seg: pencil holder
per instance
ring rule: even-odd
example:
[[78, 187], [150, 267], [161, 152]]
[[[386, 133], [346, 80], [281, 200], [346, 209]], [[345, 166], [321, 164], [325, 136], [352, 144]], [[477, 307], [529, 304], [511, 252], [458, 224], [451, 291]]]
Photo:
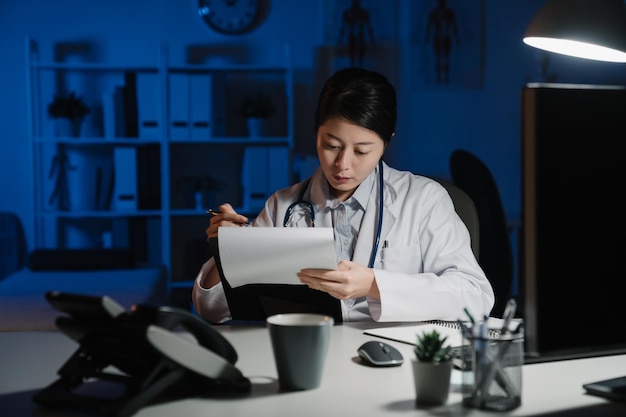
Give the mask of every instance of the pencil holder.
[[524, 332], [523, 327], [520, 323], [515, 333], [510, 333], [499, 335], [497, 331], [490, 331], [486, 337], [470, 336], [464, 338], [463, 373], [463, 382], [462, 389], [464, 406], [478, 409], [498, 411], [505, 411], [515, 409], [521, 405], [522, 369], [524, 357]]

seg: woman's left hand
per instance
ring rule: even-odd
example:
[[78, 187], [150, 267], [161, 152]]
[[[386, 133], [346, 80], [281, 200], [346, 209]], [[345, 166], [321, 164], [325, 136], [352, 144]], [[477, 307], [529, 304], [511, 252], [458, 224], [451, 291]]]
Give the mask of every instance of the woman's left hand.
[[380, 297], [373, 270], [357, 263], [343, 259], [338, 265], [337, 270], [319, 269], [302, 269], [297, 275], [302, 283], [313, 289], [323, 291], [338, 299], [348, 299], [366, 296], [377, 299], [381, 298]]

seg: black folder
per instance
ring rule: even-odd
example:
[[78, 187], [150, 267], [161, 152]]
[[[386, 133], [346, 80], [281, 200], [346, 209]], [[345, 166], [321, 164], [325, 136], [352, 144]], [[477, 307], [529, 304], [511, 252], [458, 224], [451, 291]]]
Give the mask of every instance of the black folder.
[[208, 242], [215, 261], [233, 320], [242, 321], [265, 321], [268, 316], [281, 313], [309, 313], [324, 314], [334, 318], [335, 323], [342, 323], [342, 315], [340, 301], [324, 292], [311, 289], [304, 285], [297, 284], [293, 285], [287, 284], [247, 284], [233, 288], [229, 283], [224, 273], [219, 256], [218, 238], [211, 238]]

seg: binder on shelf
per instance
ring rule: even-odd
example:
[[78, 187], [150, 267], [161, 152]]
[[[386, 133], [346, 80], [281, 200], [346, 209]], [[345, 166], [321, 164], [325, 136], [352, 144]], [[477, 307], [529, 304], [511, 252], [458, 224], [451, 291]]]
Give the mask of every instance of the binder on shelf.
[[272, 192], [285, 187], [289, 186], [289, 168], [288, 149], [285, 147], [248, 147], [244, 151], [242, 174], [243, 206], [248, 211], [252, 213], [260, 211], [264, 206], [265, 201]]
[[104, 91], [102, 95], [103, 119], [103, 130], [104, 136], [106, 139], [125, 137], [124, 87], [118, 86], [111, 90]]
[[175, 73], [170, 75], [169, 80], [170, 84], [169, 103], [170, 119], [169, 134], [171, 140], [184, 140], [190, 138], [190, 129], [189, 125], [190, 119], [189, 115], [190, 107], [190, 84], [189, 75], [183, 74]]
[[114, 192], [112, 206], [112, 210], [137, 210], [138, 206], [137, 187], [137, 149], [133, 147], [115, 147], [113, 151], [114, 173]]
[[159, 139], [160, 101], [159, 91], [160, 90], [158, 74], [154, 73], [139, 73], [136, 80], [137, 92], [138, 137], [146, 139]]
[[210, 75], [206, 74], [192, 74], [190, 77], [189, 91], [190, 99], [190, 139], [208, 139], [211, 137], [212, 117], [212, 79]]

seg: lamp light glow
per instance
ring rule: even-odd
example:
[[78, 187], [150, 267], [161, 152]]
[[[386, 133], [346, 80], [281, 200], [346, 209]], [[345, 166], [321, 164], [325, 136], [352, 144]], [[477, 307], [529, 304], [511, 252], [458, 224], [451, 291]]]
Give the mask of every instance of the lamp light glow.
[[626, 3], [622, 0], [549, 0], [538, 12], [529, 25], [523, 40], [527, 45], [552, 52], [581, 58], [611, 62], [626, 63]]
[[528, 37], [523, 40], [528, 45], [551, 52], [582, 58], [602, 61], [622, 63], [626, 63], [626, 53], [618, 50], [588, 43], [563, 39], [535, 37]]

